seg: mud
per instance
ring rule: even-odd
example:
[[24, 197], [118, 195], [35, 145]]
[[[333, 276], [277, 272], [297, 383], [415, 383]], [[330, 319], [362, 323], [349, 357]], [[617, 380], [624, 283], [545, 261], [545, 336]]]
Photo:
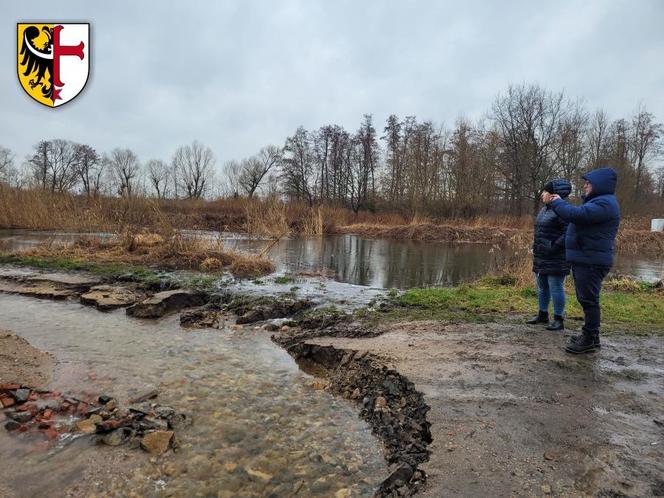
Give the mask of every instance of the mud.
[[18, 384], [35, 388], [40, 388], [46, 385], [51, 377], [54, 366], [54, 360], [49, 354], [38, 349], [29, 344], [26, 340], [8, 331], [0, 330], [0, 384]]
[[431, 409], [427, 416], [433, 437], [430, 459], [420, 467], [430, 475], [420, 496], [484, 496], [490, 488], [492, 496], [652, 496], [659, 492], [664, 474], [664, 339], [611, 336], [604, 340], [602, 351], [591, 356], [579, 358], [567, 355], [560, 349], [565, 340], [563, 335], [529, 327], [500, 324], [443, 324], [435, 322], [411, 322], [383, 326], [381, 335], [373, 338], [318, 338], [309, 340], [310, 344], [371, 353], [412, 381]]

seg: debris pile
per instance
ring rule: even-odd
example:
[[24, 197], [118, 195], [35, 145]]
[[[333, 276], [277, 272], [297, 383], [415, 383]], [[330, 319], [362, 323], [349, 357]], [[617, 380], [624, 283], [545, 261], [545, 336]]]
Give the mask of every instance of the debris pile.
[[102, 395], [95, 399], [79, 399], [52, 391], [35, 390], [16, 384], [0, 384], [0, 404], [5, 417], [4, 428], [8, 431], [25, 437], [54, 443], [70, 436], [81, 436], [88, 435], [96, 438], [100, 443], [112, 446], [127, 444], [134, 449], [139, 447], [152, 454], [159, 455], [171, 448], [176, 449], [175, 431], [192, 423], [190, 417], [169, 407], [147, 402], [131, 405], [127, 408], [120, 407], [116, 399], [106, 395]]

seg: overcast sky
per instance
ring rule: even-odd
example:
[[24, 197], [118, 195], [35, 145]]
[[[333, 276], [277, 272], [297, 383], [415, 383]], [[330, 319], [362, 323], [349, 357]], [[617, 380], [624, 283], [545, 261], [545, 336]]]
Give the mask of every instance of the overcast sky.
[[[280, 144], [300, 124], [310, 129], [333, 122], [355, 131], [364, 113], [373, 113], [379, 131], [390, 113], [452, 124], [461, 115], [477, 120], [488, 110], [495, 96], [511, 83], [534, 82], [584, 100], [589, 108], [604, 107], [612, 118], [630, 115], [640, 102], [664, 122], [664, 0], [519, 2], [515, 1], [306, 1], [112, 1], [2, 1], [0, 21], [0, 93], [1, 97], [0, 144], [13, 149], [21, 160], [40, 138], [65, 138], [89, 144], [104, 152], [117, 146], [133, 148], [143, 161], [153, 158], [169, 159], [177, 146], [198, 139], [212, 148], [219, 163], [253, 154], [264, 144]], [[31, 100], [21, 89], [16, 76], [16, 22], [26, 20], [91, 21], [92, 76], [82, 94], [59, 109], [49, 109]]]

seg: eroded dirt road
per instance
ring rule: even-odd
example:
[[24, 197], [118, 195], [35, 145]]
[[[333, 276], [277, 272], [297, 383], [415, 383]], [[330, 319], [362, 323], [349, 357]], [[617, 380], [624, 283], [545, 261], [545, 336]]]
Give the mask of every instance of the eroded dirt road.
[[561, 348], [566, 339], [562, 334], [519, 325], [495, 324], [444, 324], [436, 322], [409, 322], [389, 325], [384, 334], [373, 338], [321, 338], [307, 342], [375, 353], [415, 383], [432, 409], [428, 415], [434, 440], [431, 446], [432, 456], [423, 467], [430, 477], [422, 496], [664, 496], [664, 337], [638, 338], [615, 335], [604, 340], [601, 352], [589, 356], [575, 357], [564, 353]]

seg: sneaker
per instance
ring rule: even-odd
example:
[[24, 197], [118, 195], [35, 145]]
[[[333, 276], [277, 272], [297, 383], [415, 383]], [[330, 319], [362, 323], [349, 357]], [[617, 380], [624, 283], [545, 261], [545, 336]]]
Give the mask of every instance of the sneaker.
[[543, 323], [548, 323], [549, 319], [549, 317], [548, 312], [544, 311], [539, 311], [538, 315], [527, 321], [526, 323], [532, 325]]
[[545, 327], [547, 331], [548, 330], [555, 331], [564, 330], [564, 322], [563, 317], [558, 315], [554, 315], [554, 319], [553, 320], [550, 324]]
[[572, 354], [585, 354], [595, 352], [598, 348], [595, 342], [595, 338], [589, 335], [583, 334], [578, 339], [567, 344], [565, 351]]

